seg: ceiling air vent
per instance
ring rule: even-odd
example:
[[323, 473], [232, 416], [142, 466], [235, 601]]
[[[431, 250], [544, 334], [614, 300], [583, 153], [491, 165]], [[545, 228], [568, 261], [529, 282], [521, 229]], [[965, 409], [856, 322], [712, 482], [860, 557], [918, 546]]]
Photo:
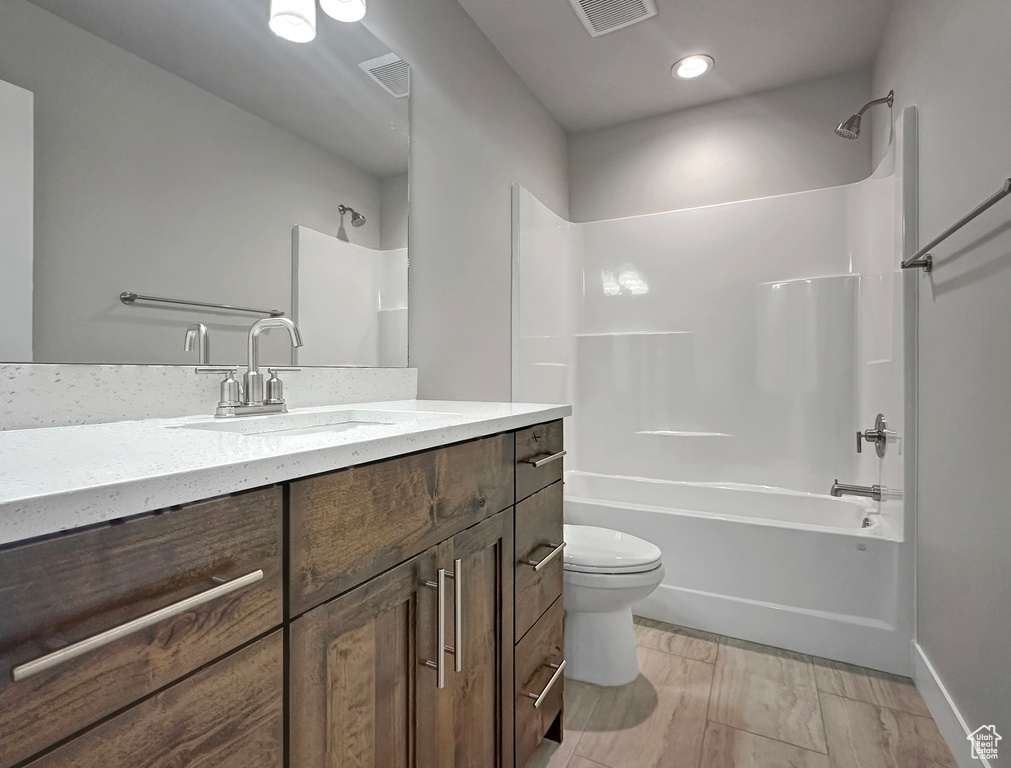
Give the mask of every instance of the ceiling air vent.
[[358, 66], [395, 98], [402, 98], [409, 95], [410, 70], [409, 65], [393, 52], [361, 63]]
[[625, 27], [657, 15], [655, 0], [569, 0], [575, 11], [591, 36], [599, 36]]

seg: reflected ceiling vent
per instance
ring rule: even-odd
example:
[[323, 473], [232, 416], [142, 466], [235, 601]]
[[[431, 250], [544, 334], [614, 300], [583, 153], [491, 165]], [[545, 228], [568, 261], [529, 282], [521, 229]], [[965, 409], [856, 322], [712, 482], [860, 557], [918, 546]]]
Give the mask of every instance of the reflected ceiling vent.
[[359, 67], [395, 98], [402, 98], [409, 95], [409, 82], [410, 66], [395, 53], [391, 53], [360, 63]]
[[612, 32], [656, 15], [657, 11], [655, 0], [570, 0], [571, 5], [591, 36], [595, 37], [607, 33]]

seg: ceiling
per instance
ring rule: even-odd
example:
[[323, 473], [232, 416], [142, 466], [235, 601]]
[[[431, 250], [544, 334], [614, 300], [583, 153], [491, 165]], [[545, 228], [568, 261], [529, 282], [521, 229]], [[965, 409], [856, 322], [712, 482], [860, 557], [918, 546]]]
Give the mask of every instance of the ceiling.
[[319, 13], [316, 40], [303, 46], [277, 38], [269, 29], [264, 0], [31, 0], [34, 4], [263, 119], [337, 155], [379, 178], [407, 172], [408, 100], [392, 98], [358, 68], [358, 63], [390, 52], [361, 24], [343, 24]]
[[[464, 8], [527, 85], [567, 131], [575, 132], [604, 127], [868, 66], [875, 55], [893, 0], [657, 0], [657, 16], [593, 39], [585, 29], [567, 0], [458, 0]], [[715, 58], [715, 70], [697, 80], [683, 81], [670, 77], [672, 63], [692, 53], [706, 53]]]

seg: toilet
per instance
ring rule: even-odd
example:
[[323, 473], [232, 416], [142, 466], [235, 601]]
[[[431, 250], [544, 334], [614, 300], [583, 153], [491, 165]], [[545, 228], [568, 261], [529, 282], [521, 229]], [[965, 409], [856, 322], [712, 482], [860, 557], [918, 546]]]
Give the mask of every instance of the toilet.
[[566, 677], [603, 686], [617, 686], [632, 682], [640, 674], [631, 606], [653, 592], [665, 576], [661, 550], [654, 544], [626, 533], [599, 527], [565, 524], [564, 529], [565, 548], [563, 552], [565, 601], [564, 638]]

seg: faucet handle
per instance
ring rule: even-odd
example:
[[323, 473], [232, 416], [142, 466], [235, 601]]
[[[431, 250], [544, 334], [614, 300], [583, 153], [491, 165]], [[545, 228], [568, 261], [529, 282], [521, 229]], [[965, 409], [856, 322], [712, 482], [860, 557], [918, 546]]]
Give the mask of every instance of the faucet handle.
[[289, 367], [281, 366], [279, 367], [268, 367], [268, 372], [270, 376], [266, 382], [265, 387], [265, 398], [264, 403], [272, 405], [284, 405], [283, 388], [283, 383], [277, 374], [280, 372], [293, 371], [301, 371], [300, 367]]
[[225, 378], [220, 385], [219, 401], [218, 406], [223, 407], [236, 406], [241, 403], [242, 395], [241, 388], [238, 381], [234, 377], [238, 370], [237, 366], [226, 367], [198, 366], [194, 369], [196, 373], [211, 373], [224, 374]]

